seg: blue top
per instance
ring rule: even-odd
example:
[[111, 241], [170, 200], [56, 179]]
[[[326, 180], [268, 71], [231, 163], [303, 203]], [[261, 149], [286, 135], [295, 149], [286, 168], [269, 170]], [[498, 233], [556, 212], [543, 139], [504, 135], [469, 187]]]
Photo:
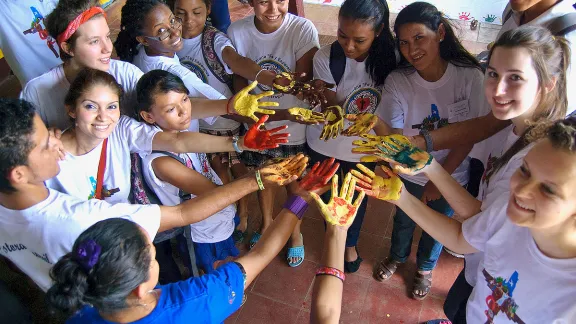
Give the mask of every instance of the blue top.
[[[149, 323], [221, 323], [241, 306], [244, 292], [244, 277], [242, 271], [236, 263], [231, 262], [223, 265], [214, 271], [202, 276], [158, 287], [161, 291], [160, 298], [156, 307], [148, 316], [132, 323], [144, 324]], [[86, 306], [66, 322], [69, 324], [92, 323], [115, 323], [104, 320], [95, 308]]]

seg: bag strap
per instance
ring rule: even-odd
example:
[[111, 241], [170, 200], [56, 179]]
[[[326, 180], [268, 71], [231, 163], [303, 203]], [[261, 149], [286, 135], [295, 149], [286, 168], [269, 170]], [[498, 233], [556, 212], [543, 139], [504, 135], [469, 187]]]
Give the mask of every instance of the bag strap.
[[554, 36], [563, 36], [575, 30], [576, 30], [576, 12], [572, 12], [564, 15], [560, 17], [554, 19], [546, 26]]
[[336, 41], [331, 44], [330, 54], [329, 65], [332, 76], [336, 85], [338, 85], [342, 78], [345, 71], [346, 63], [346, 57], [343, 49], [339, 43]]
[[202, 54], [207, 66], [214, 76], [221, 82], [225, 84], [229, 87], [232, 92], [234, 92], [232, 80], [232, 76], [227, 73], [224, 64], [215, 52], [215, 39], [217, 35], [221, 34], [221, 36], [227, 37], [226, 35], [214, 27], [206, 25], [202, 33], [201, 42]]
[[103, 178], [106, 167], [107, 157], [107, 146], [108, 138], [107, 138], [103, 140], [100, 157], [98, 167], [97, 179], [96, 184], [96, 188], [94, 196], [94, 198], [101, 200], [102, 200]]

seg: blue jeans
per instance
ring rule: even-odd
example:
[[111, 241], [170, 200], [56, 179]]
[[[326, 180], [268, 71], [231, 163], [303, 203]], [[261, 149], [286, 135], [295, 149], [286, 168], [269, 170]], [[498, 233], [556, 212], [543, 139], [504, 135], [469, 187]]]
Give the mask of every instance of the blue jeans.
[[[393, 228], [391, 242], [390, 256], [393, 260], [404, 263], [410, 255], [413, 236], [416, 224], [410, 217], [398, 207], [394, 216]], [[423, 231], [418, 245], [417, 258], [417, 262], [418, 270], [426, 271], [433, 270], [442, 251], [443, 245], [438, 242], [427, 233]], [[427, 204], [430, 208], [451, 218], [454, 212], [445, 199], [443, 197], [437, 200], [432, 201]], [[425, 187], [402, 179], [406, 190], [417, 198], [421, 198]]]
[[[347, 233], [346, 243], [346, 247], [355, 247], [357, 244], [366, 210], [368, 199], [366, 197], [359, 206], [357, 214]], [[358, 162], [350, 162], [336, 159], [336, 162], [340, 163], [340, 167], [337, 173], [339, 177], [338, 182], [340, 187], [345, 176], [350, 170], [355, 169]], [[329, 157], [317, 152], [310, 148], [308, 148], [308, 153], [310, 157], [310, 165], [328, 159]], [[324, 202], [328, 202], [331, 197], [331, 192], [330, 190], [321, 196]], [[374, 170], [376, 163], [362, 163], [363, 165], [372, 170]], [[354, 202], [358, 194], [358, 192], [355, 192], [353, 200]]]
[[231, 23], [230, 15], [228, 5], [228, 0], [213, 0], [211, 6], [211, 10], [210, 17], [212, 26], [216, 28], [224, 33], [227, 33], [227, 30]]

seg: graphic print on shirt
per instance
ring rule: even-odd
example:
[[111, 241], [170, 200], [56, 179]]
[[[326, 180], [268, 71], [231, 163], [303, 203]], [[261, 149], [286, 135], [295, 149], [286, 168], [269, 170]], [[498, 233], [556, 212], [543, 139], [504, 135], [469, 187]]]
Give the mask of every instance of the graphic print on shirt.
[[202, 64], [196, 60], [188, 56], [184, 56], [180, 61], [181, 64], [192, 72], [196, 74], [199, 79], [206, 84], [208, 84], [208, 74], [206, 70]]
[[60, 56], [56, 48], [56, 41], [50, 36], [45, 28], [43, 15], [33, 6], [30, 9], [34, 16], [34, 18], [31, 23], [31, 28], [23, 31], [24, 35], [34, 34], [38, 34], [41, 39], [46, 41], [48, 48], [52, 51], [56, 58]]
[[[281, 57], [277, 57], [269, 54], [259, 58], [255, 61], [262, 69], [275, 72], [276, 74], [280, 74], [283, 72], [291, 72], [287, 64], [283, 61]], [[267, 91], [274, 90], [270, 87], [262, 84], [258, 84], [258, 87], [263, 91]], [[269, 98], [279, 98], [284, 94], [278, 93], [277, 93]]]
[[484, 268], [482, 272], [489, 288], [493, 292], [486, 299], [487, 310], [484, 311], [487, 317], [486, 324], [490, 324], [494, 323], [494, 319], [499, 313], [503, 313], [511, 322], [523, 324], [525, 322], [517, 316], [516, 312], [519, 307], [513, 299], [513, 294], [519, 279], [519, 275], [517, 271], [514, 271], [508, 280], [501, 277], [497, 277], [495, 278], [486, 271]]
[[431, 114], [424, 119], [421, 124], [416, 124], [411, 127], [413, 129], [425, 130], [432, 131], [443, 127], [448, 125], [448, 118], [440, 118], [439, 112], [438, 108], [436, 104], [431, 104]]
[[[498, 159], [500, 157], [492, 156], [491, 152], [486, 163], [486, 168], [482, 177], [482, 182], [484, 182], [486, 187], [489, 185], [489, 181], [491, 176], [492, 176], [494, 164]], [[483, 192], [484, 197], [482, 198], [485, 198], [487, 191]]]
[[343, 106], [345, 113], [350, 114], [369, 113], [373, 113], [377, 107], [381, 99], [381, 92], [370, 86], [366, 82], [365, 84], [357, 85], [351, 92], [344, 103]]
[[[103, 199], [111, 197], [116, 193], [120, 191], [120, 189], [119, 188], [115, 188], [108, 190], [104, 184], [102, 187], [102, 197]], [[88, 197], [88, 199], [93, 199], [95, 195], [96, 189], [97, 180], [93, 177], [91, 176], [89, 179], [92, 187], [91, 192]]]

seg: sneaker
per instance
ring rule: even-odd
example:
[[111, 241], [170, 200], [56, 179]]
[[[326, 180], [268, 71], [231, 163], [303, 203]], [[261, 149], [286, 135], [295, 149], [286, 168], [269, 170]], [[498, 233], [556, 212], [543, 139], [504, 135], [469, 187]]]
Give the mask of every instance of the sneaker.
[[462, 254], [460, 254], [449, 249], [445, 247], [444, 246], [444, 250], [449, 254], [457, 258], [464, 258], [464, 255]]

